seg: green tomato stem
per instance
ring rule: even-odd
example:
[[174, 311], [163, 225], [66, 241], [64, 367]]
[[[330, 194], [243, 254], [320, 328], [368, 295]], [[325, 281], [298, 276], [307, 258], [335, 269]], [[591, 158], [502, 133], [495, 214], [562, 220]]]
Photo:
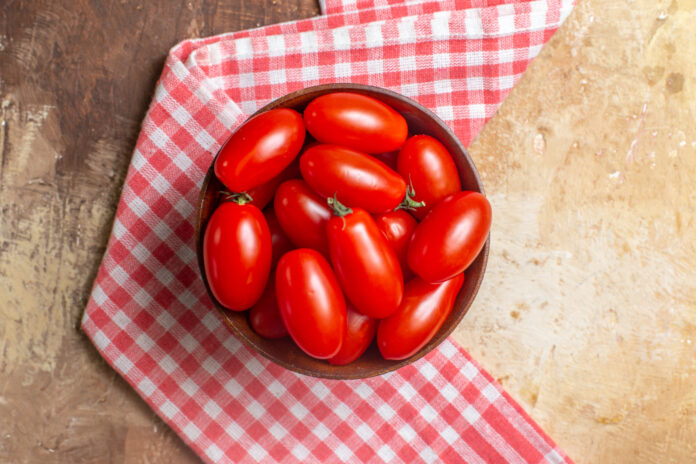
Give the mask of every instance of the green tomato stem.
[[412, 198], [415, 196], [415, 190], [413, 187], [412, 183], [410, 183], [406, 190], [406, 194], [402, 202], [395, 209], [395, 210], [403, 209], [408, 211], [412, 211], [424, 206], [427, 204], [423, 201], [416, 201]]
[[327, 203], [328, 205], [336, 216], [343, 217], [354, 212], [352, 209], [344, 205], [338, 201], [335, 193], [333, 197], [327, 198]]
[[219, 194], [223, 197], [223, 201], [228, 201], [236, 203], [240, 205], [244, 205], [253, 201], [253, 199], [248, 193], [244, 192], [238, 193], [234, 192], [230, 192], [226, 190], [222, 190]]

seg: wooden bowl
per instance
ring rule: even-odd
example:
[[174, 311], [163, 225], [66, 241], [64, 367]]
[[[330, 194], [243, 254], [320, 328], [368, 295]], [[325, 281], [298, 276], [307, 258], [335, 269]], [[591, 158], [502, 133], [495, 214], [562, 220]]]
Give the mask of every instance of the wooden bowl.
[[[350, 364], [343, 366], [332, 366], [325, 361], [312, 358], [299, 349], [290, 338], [270, 340], [257, 335], [249, 324], [248, 311], [240, 312], [229, 311], [219, 304], [211, 293], [204, 269], [202, 248], [204, 231], [208, 220], [218, 203], [218, 193], [223, 187], [214, 174], [212, 162], [203, 183], [198, 206], [195, 232], [196, 248], [200, 271], [207, 290], [220, 315], [235, 335], [251, 348], [270, 360], [290, 370], [310, 376], [334, 379], [358, 379], [384, 374], [412, 363], [436, 347], [447, 338], [467, 312], [475, 297], [484, 276], [490, 243], [490, 238], [479, 255], [465, 272], [466, 278], [457, 298], [452, 312], [439, 331], [428, 344], [410, 358], [399, 361], [389, 361], [382, 358], [374, 341], [362, 357]], [[417, 103], [397, 93], [381, 88], [357, 84], [328, 84], [311, 87], [295, 92], [273, 101], [257, 111], [254, 115], [276, 108], [290, 108], [302, 112], [309, 102], [323, 94], [340, 91], [346, 91], [368, 95], [389, 105], [406, 118], [411, 134], [428, 134], [443, 143], [453, 157], [458, 169], [463, 189], [483, 192], [483, 186], [476, 169], [466, 150], [448, 126], [429, 110]]]

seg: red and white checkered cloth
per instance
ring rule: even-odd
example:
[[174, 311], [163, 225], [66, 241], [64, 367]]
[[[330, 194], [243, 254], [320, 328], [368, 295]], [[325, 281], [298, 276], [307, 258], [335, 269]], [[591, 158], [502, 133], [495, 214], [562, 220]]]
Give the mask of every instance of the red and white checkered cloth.
[[109, 243], [82, 321], [82, 327], [104, 357], [148, 403], [206, 462], [269, 462], [382, 462], [425, 463], [571, 462], [564, 453], [464, 350], [449, 340], [415, 364], [383, 376], [362, 381], [315, 380], [286, 370], [251, 352], [228, 331], [213, 308], [198, 274], [193, 242], [195, 205], [204, 174], [221, 144], [238, 124], [267, 101], [310, 85], [333, 82], [357, 82], [391, 88], [432, 109], [453, 128], [464, 144], [469, 144], [572, 8], [573, 0], [444, 0], [326, 0], [320, 17], [203, 39], [184, 41], [171, 50], [138, 139], [116, 215]]

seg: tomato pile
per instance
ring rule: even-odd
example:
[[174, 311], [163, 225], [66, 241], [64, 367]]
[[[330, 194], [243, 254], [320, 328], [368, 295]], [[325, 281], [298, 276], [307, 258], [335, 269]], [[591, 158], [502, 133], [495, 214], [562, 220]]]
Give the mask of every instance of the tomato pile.
[[263, 338], [290, 337], [307, 354], [335, 365], [345, 365], [359, 358], [375, 338], [383, 358], [397, 361], [412, 356], [431, 340], [449, 315], [464, 281], [464, 272], [485, 245], [491, 221], [491, 209], [486, 197], [476, 192], [462, 190], [455, 162], [441, 142], [427, 135], [410, 135], [405, 118], [385, 103], [363, 94], [339, 92], [323, 95], [310, 102], [302, 114], [290, 109], [276, 109], [257, 115], [238, 129], [223, 146], [214, 164], [215, 175], [225, 186], [220, 204], [210, 217], [203, 238], [203, 259], [209, 287], [220, 304], [232, 311], [249, 311], [250, 326]]

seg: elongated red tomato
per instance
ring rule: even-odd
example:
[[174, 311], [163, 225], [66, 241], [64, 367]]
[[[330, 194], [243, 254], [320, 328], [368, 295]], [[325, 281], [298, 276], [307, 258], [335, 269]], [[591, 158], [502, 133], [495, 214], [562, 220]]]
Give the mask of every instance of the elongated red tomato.
[[446, 196], [461, 190], [461, 183], [455, 163], [446, 148], [435, 138], [425, 135], [417, 135], [408, 139], [400, 151], [397, 161], [397, 169], [399, 173], [406, 181], [411, 183], [415, 191], [414, 201], [424, 201], [425, 206], [415, 209], [412, 214], [422, 220], [430, 209]]
[[221, 149], [214, 166], [215, 174], [231, 192], [243, 192], [266, 182], [281, 173], [297, 155], [302, 147], [306, 135], [301, 115], [292, 109], [275, 109], [260, 114], [246, 122], [234, 132]]
[[289, 180], [279, 186], [274, 199], [274, 211], [283, 230], [292, 243], [297, 247], [314, 249], [328, 257], [328, 242], [326, 236], [326, 223], [331, 217], [331, 211], [324, 200], [318, 195], [302, 180]]
[[413, 356], [434, 337], [451, 312], [457, 295], [464, 281], [464, 274], [462, 273], [449, 280], [441, 283], [428, 283], [416, 277], [405, 286], [404, 297], [398, 310], [390, 316], [380, 321], [377, 334], [378, 347], [383, 357], [389, 360], [401, 360]]
[[491, 224], [491, 208], [487, 199], [478, 192], [465, 191], [453, 194], [440, 201], [416, 228], [410, 243], [407, 256], [409, 267], [426, 282], [440, 282], [450, 279], [465, 270], [477, 256], [485, 244]]
[[263, 211], [269, 228], [272, 246], [272, 261], [271, 268], [275, 268], [282, 255], [294, 248], [292, 243], [284, 232], [272, 208]]
[[368, 155], [351, 149], [334, 145], [317, 145], [308, 150], [300, 157], [300, 169], [303, 177], [309, 186], [324, 197], [333, 197], [335, 194], [340, 202], [349, 206], [361, 207], [370, 212], [384, 212], [392, 210], [399, 205], [404, 198], [406, 191], [406, 183], [398, 174], [383, 163]]
[[281, 175], [279, 175], [264, 183], [251, 188], [247, 193], [252, 200], [250, 203], [263, 210], [273, 198], [275, 192], [278, 186], [282, 181]]
[[360, 357], [367, 349], [374, 338], [377, 328], [378, 320], [371, 318], [360, 313], [355, 310], [350, 303], [347, 303], [347, 327], [345, 339], [339, 352], [333, 357], [329, 359], [329, 363], [333, 365], [343, 365], [351, 363]]
[[290, 335], [298, 346], [310, 356], [320, 359], [329, 359], [336, 355], [342, 346], [346, 330], [346, 306], [344, 297], [335, 275], [326, 259], [314, 249], [298, 249], [286, 253], [279, 262], [276, 275], [276, 293], [281, 316]]
[[407, 263], [407, 253], [410, 240], [417, 225], [417, 221], [406, 211], [400, 209], [398, 210], [380, 214], [373, 216], [378, 227], [394, 251], [399, 261], [405, 282], [409, 280], [413, 275]]
[[223, 202], [213, 213], [208, 223], [204, 234], [203, 249], [204, 266], [208, 283], [213, 294], [220, 304], [233, 311], [240, 311], [250, 308], [260, 297], [266, 285], [271, 267], [271, 252], [272, 246], [269, 228], [261, 211], [255, 206], [247, 204], [242, 205], [232, 202]]
[[371, 216], [362, 208], [349, 209], [339, 204], [334, 206], [339, 216], [332, 217], [327, 224], [327, 232], [331, 261], [347, 299], [355, 306], [356, 310], [369, 317], [378, 318], [387, 317], [397, 309], [402, 297], [403, 289], [403, 277], [397, 257]]
[[270, 202], [273, 198], [278, 187], [283, 181], [300, 177], [299, 166], [299, 161], [297, 159], [281, 172], [281, 173], [265, 183], [253, 187], [246, 192], [252, 199], [250, 203], [263, 210]]
[[258, 302], [252, 307], [249, 313], [250, 324], [255, 332], [266, 338], [280, 338], [286, 336], [288, 333], [279, 311], [276, 295], [275, 284], [275, 275], [272, 274], [269, 280], [265, 290]]
[[322, 143], [341, 145], [368, 153], [382, 153], [397, 149], [405, 142], [408, 132], [407, 123], [403, 116], [398, 113], [389, 106], [374, 98], [356, 93], [338, 92], [321, 96], [312, 101], [306, 108], [304, 112], [304, 121], [309, 133]]

